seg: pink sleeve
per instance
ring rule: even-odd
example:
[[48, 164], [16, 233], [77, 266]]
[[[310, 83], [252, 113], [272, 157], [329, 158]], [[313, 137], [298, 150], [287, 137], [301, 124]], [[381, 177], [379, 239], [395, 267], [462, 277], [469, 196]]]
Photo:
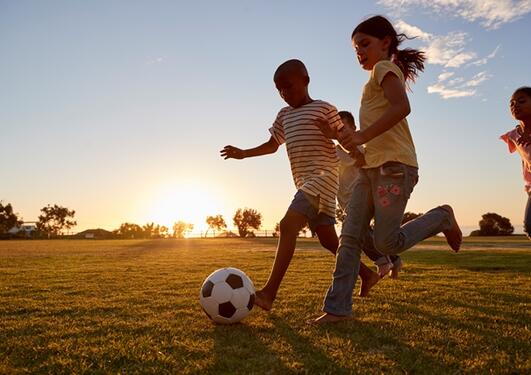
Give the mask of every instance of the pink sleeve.
[[500, 139], [507, 143], [510, 154], [516, 151], [516, 146], [511, 133], [514, 131], [509, 131], [511, 132], [506, 133], [501, 136], [500, 135]]

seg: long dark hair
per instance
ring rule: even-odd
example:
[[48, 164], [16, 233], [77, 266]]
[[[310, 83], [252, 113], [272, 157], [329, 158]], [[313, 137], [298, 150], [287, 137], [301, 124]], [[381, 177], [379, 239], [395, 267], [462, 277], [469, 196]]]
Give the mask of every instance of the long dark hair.
[[359, 24], [354, 30], [351, 39], [358, 32], [366, 34], [383, 40], [387, 36], [391, 37], [391, 42], [389, 50], [392, 60], [401, 70], [404, 75], [405, 81], [409, 80], [414, 82], [419, 73], [424, 70], [425, 53], [419, 50], [407, 48], [405, 49], [398, 49], [398, 47], [405, 39], [414, 39], [408, 37], [402, 33], [398, 35], [393, 26], [385, 17], [379, 15], [370, 18]]

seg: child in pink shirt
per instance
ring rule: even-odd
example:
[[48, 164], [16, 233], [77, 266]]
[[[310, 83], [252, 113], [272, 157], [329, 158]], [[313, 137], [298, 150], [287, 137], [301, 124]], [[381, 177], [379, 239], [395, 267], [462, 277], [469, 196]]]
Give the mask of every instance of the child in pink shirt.
[[512, 116], [520, 123], [514, 129], [502, 135], [500, 138], [507, 143], [510, 153], [517, 151], [521, 157], [525, 187], [528, 197], [527, 203], [524, 216], [524, 230], [531, 240], [531, 87], [521, 87], [514, 92], [510, 101], [510, 108]]

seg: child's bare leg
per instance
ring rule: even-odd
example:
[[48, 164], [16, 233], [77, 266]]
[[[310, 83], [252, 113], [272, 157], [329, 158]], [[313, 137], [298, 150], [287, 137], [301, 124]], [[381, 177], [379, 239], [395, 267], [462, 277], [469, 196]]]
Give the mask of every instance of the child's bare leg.
[[[334, 254], [336, 254], [339, 243], [337, 235], [334, 226], [330, 225], [321, 225], [316, 228], [316, 232], [320, 241], [321, 245], [330, 251]], [[380, 276], [375, 272], [373, 271], [362, 262], [360, 262], [360, 269], [358, 274], [361, 280], [360, 297], [366, 297], [368, 294], [370, 289], [380, 280]]]
[[263, 288], [256, 292], [255, 304], [265, 310], [270, 310], [274, 301], [283, 278], [290, 264], [296, 245], [296, 240], [300, 231], [305, 224], [307, 220], [306, 216], [289, 209], [280, 223], [280, 232], [276, 255], [272, 269], [268, 280]]

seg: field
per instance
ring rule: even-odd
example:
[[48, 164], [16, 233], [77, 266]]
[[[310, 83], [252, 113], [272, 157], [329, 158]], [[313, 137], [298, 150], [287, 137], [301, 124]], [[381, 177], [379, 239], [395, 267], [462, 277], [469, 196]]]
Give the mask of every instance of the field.
[[495, 239], [468, 239], [461, 254], [450, 253], [441, 239], [431, 239], [403, 254], [405, 266], [398, 280], [383, 279], [366, 299], [355, 298], [354, 320], [326, 327], [307, 326], [305, 320], [319, 315], [323, 296], [330, 281], [335, 259], [312, 239], [301, 240], [273, 310], [269, 314], [256, 308], [240, 325], [218, 326], [211, 323], [198, 305], [198, 294], [202, 281], [213, 270], [226, 266], [242, 268], [258, 287], [265, 282], [274, 257], [275, 239], [208, 239], [137, 241], [0, 241], [0, 373], [59, 373], [284, 374], [288, 373], [331, 374], [356, 373], [427, 374], [490, 373], [531, 373], [531, 243], [521, 237]]

